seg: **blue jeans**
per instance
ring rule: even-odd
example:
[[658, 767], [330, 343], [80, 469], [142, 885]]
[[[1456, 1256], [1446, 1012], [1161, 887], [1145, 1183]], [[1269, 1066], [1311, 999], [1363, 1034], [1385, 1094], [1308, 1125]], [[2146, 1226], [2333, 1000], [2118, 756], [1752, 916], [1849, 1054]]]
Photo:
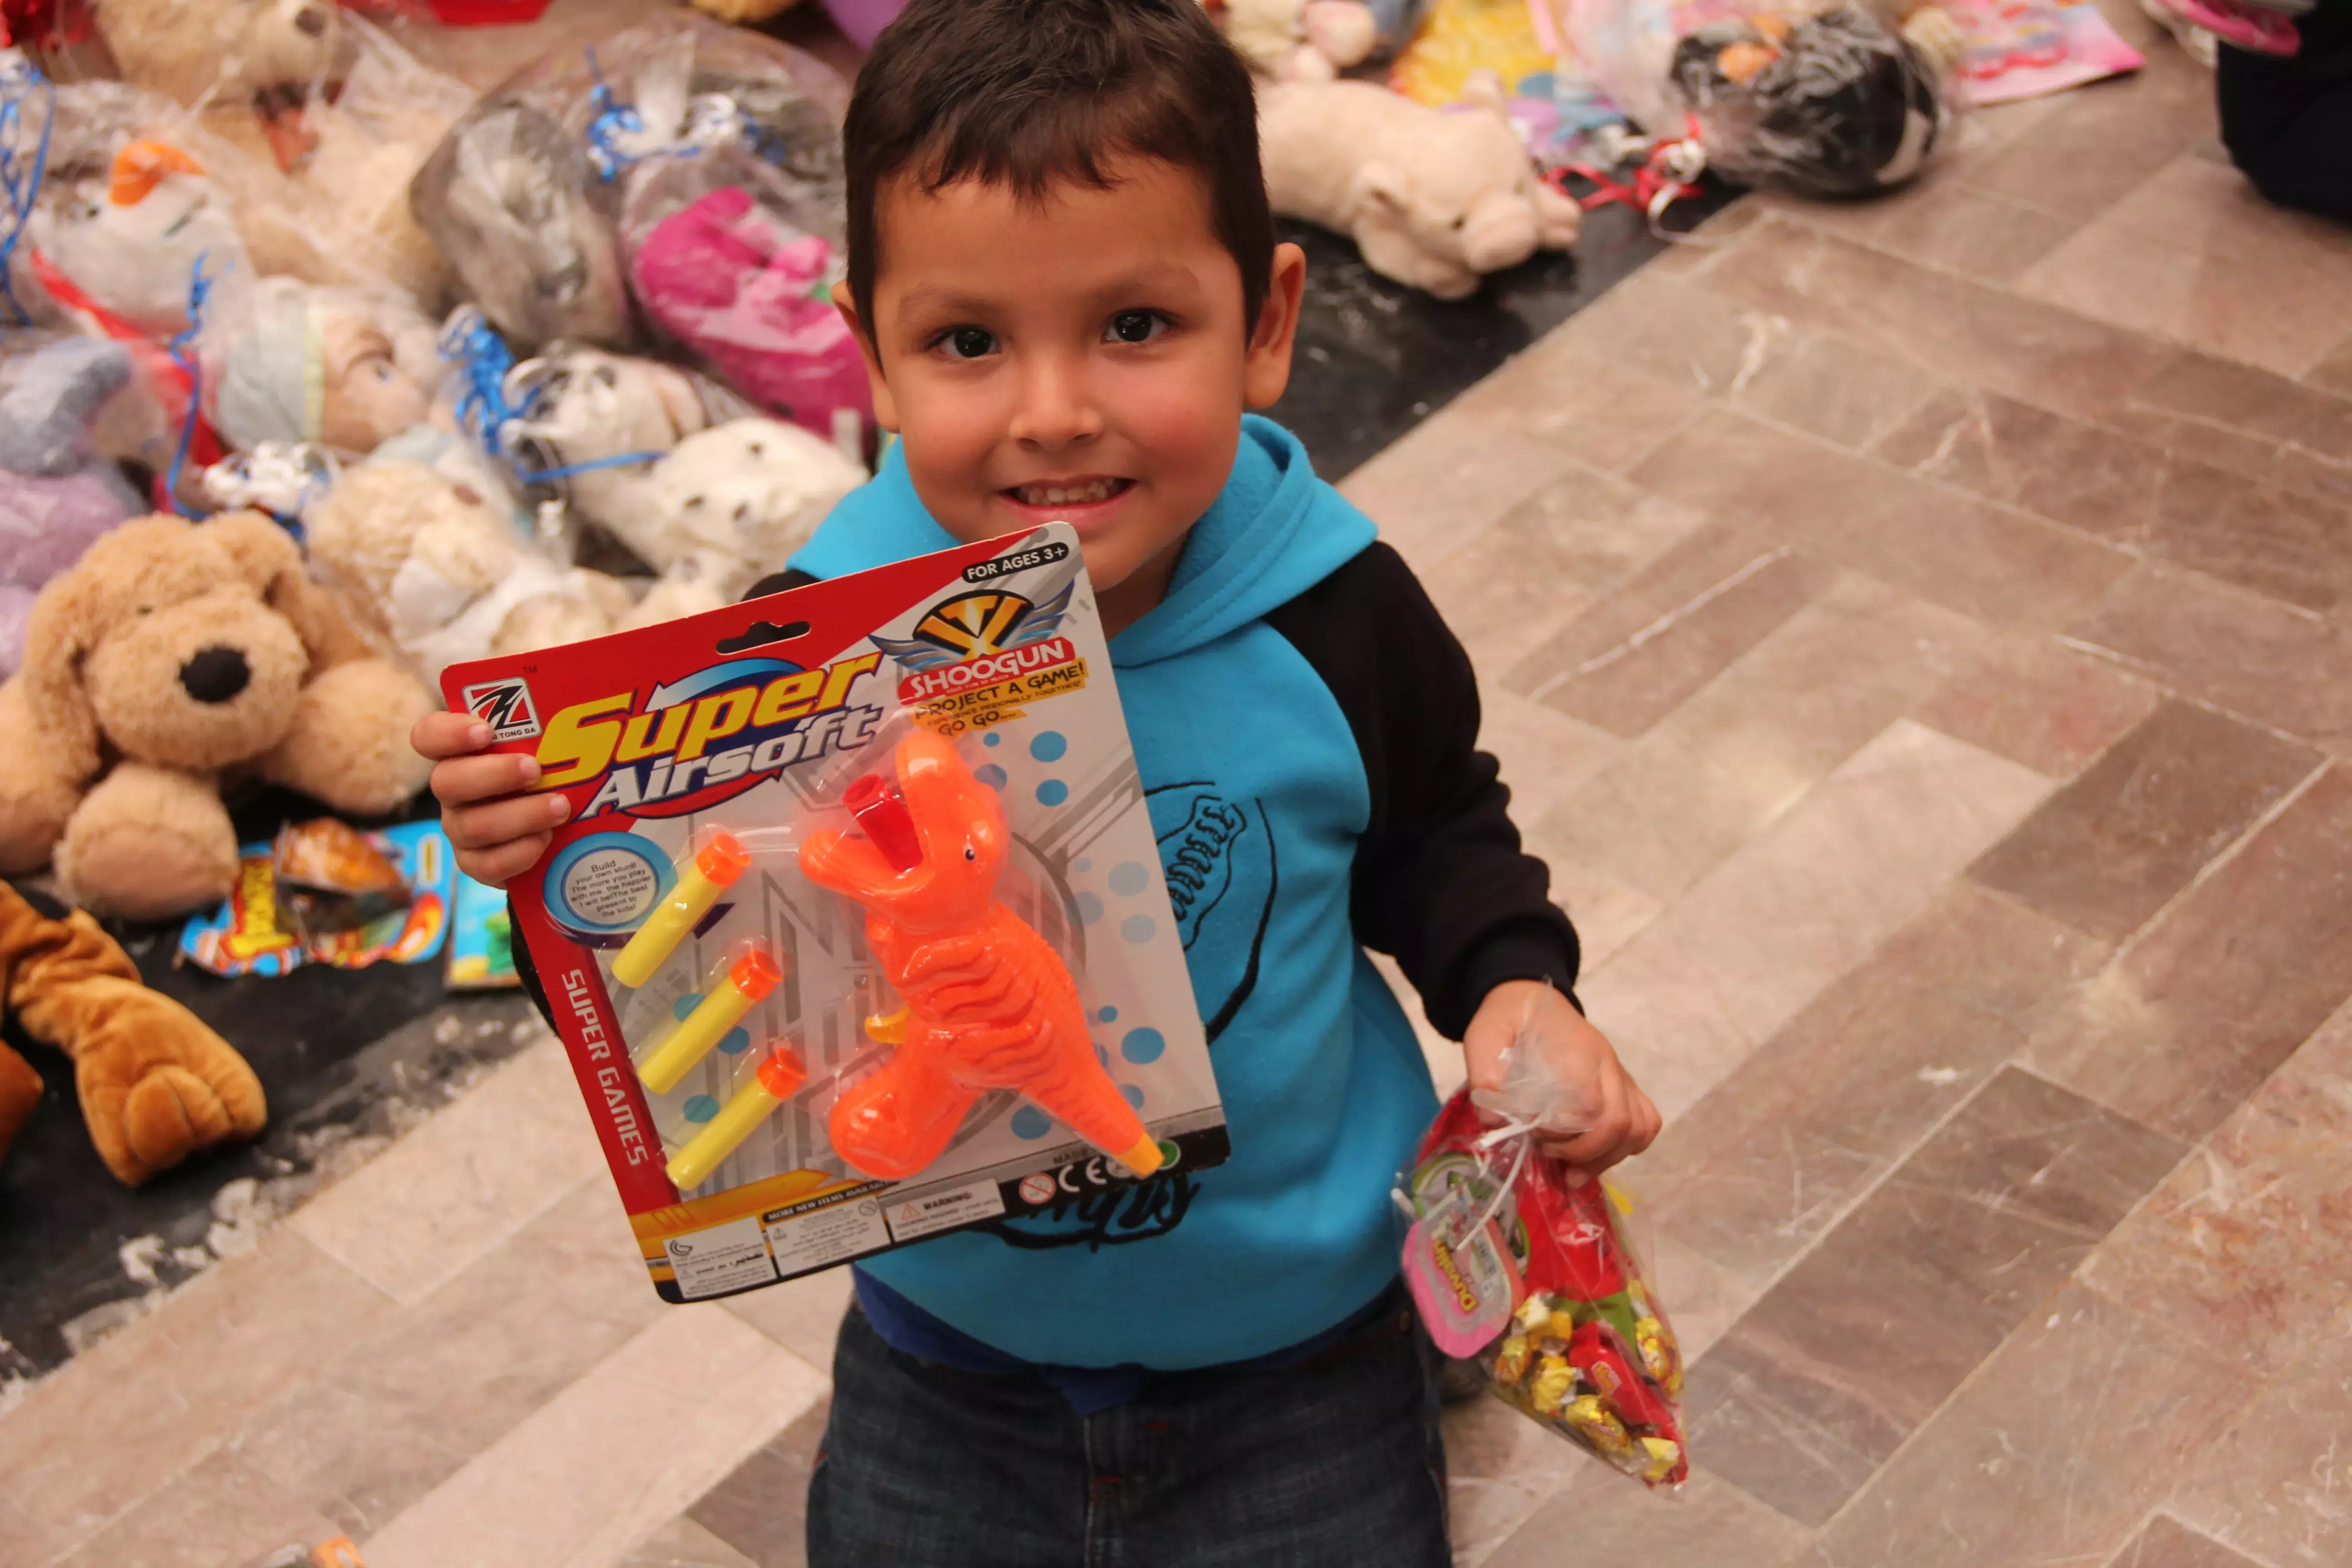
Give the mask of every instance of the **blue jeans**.
[[854, 1307], [839, 1332], [829, 1426], [813, 1473], [807, 1516], [809, 1568], [1448, 1568], [1444, 1467], [1433, 1365], [1400, 1289], [1395, 1310], [1298, 1364], [1267, 1370], [1209, 1369], [1155, 1376], [1136, 1401], [1083, 1418], [1042, 1377], [962, 1373], [892, 1350]]

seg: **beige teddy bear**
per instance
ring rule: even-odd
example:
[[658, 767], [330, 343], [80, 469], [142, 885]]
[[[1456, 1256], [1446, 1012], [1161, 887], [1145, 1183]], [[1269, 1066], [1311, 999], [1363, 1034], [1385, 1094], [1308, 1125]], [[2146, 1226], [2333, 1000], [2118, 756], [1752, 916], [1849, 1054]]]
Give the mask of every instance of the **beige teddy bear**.
[[436, 704], [430, 692], [386, 661], [368, 656], [331, 596], [309, 578], [299, 552], [283, 531], [258, 513], [236, 513], [199, 525], [163, 516], [128, 523], [95, 543], [72, 570], [46, 585], [29, 617], [24, 668], [0, 696], [0, 874], [26, 874], [51, 862], [68, 897], [100, 913], [155, 919], [213, 904], [228, 895], [238, 868], [236, 838], [218, 792], [225, 776], [247, 772], [310, 795], [336, 810], [370, 816], [393, 809], [423, 785], [426, 764], [406, 744], [409, 728]]
[[632, 608], [631, 594], [620, 581], [597, 572], [560, 566], [520, 537], [505, 502], [420, 461], [382, 458], [345, 471], [304, 518], [312, 561], [352, 598], [370, 630], [397, 648], [431, 682], [451, 663], [575, 641], [609, 633]]
[[1574, 201], [1544, 184], [1497, 104], [1479, 103], [1441, 111], [1366, 82], [1344, 81], [1260, 84], [1259, 112], [1262, 157], [1274, 210], [1352, 236], [1372, 270], [1444, 299], [1461, 299], [1475, 291], [1482, 275], [1518, 264], [1538, 250], [1572, 247], [1582, 214]]
[[281, 163], [289, 161], [303, 142], [299, 107], [310, 92], [340, 79], [350, 64], [353, 44], [336, 0], [96, 0], [95, 26], [119, 65], [121, 79], [188, 106], [205, 103], [257, 114]]

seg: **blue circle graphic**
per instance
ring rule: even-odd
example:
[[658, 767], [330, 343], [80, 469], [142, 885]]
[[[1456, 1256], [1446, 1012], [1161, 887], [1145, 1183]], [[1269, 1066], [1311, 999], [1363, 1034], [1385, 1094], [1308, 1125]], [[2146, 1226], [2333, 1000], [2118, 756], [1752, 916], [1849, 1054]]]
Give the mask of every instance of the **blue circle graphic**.
[[1002, 734], [991, 729], [982, 735], [982, 745], [992, 748], [1002, 744]]
[[1101, 919], [1104, 913], [1104, 905], [1100, 897], [1092, 891], [1083, 890], [1076, 893], [1075, 900], [1078, 920], [1081, 924], [1093, 924]]
[[751, 1037], [748, 1029], [739, 1026], [721, 1037], [717, 1046], [717, 1049], [723, 1054], [730, 1056], [739, 1055], [749, 1048], [751, 1043]]
[[707, 1123], [715, 1118], [719, 1109], [719, 1100], [709, 1095], [698, 1094], [688, 1098], [682, 1106], [682, 1113], [688, 1121], [698, 1124]]
[[1150, 916], [1139, 914], [1127, 918], [1120, 926], [1120, 933], [1123, 940], [1131, 944], [1139, 944], [1150, 942], [1156, 927]]
[[1049, 779], [1038, 784], [1035, 792], [1036, 799], [1043, 805], [1049, 806], [1057, 806], [1067, 799], [1069, 793], [1068, 784], [1058, 779]]
[[[620, 831], [587, 834], [553, 854], [541, 879], [542, 893], [550, 916], [569, 928], [597, 933], [633, 930], [674, 885], [676, 879], [669, 855], [642, 835]], [[593, 861], [574, 886], [574, 876], [586, 861]], [[593, 903], [596, 908], [582, 909], [574, 899]]]
[[1118, 1009], [1114, 1005], [1106, 1005], [1099, 1009], [1097, 1016], [1100, 1022], [1108, 1023], [1115, 1021], [1118, 1016]]
[[1092, 863], [1090, 858], [1081, 857], [1072, 861], [1070, 868], [1073, 873], [1079, 874], [1084, 874], [1091, 870]]
[[1109, 874], [1108, 883], [1113, 892], [1124, 896], [1133, 896], [1143, 892], [1149, 884], [1149, 873], [1139, 862], [1128, 861], [1115, 867]]
[[1037, 761], [1049, 763], [1058, 761], [1067, 752], [1067, 742], [1066, 737], [1058, 731], [1047, 731], [1035, 735], [1031, 741], [1029, 748], [1031, 756]]
[[1050, 1119], [1034, 1106], [1023, 1105], [1014, 1111], [1009, 1121], [1010, 1129], [1016, 1136], [1025, 1140], [1034, 1140], [1045, 1137], [1052, 1129]]
[[986, 785], [994, 789], [1002, 790], [1009, 780], [1004, 769], [992, 763], [974, 770], [974, 776]]
[[678, 998], [673, 1005], [672, 1011], [675, 1019], [682, 1021], [689, 1016], [703, 999], [701, 994], [690, 992]]
[[1135, 1084], [1120, 1085], [1120, 1092], [1131, 1107], [1139, 1110], [1144, 1102], [1145, 1091]]
[[1158, 1029], [1148, 1027], [1140, 1027], [1128, 1031], [1120, 1042], [1121, 1054], [1127, 1061], [1139, 1065], [1148, 1064], [1160, 1058], [1165, 1050], [1165, 1038]]

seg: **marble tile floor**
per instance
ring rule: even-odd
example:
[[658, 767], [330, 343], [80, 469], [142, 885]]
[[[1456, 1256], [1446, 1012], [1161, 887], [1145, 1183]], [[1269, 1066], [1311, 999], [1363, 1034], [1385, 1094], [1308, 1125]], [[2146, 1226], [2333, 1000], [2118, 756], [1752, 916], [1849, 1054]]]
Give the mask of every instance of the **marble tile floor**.
[[[1695, 1479], [1677, 1502], [1645, 1496], [1490, 1401], [1448, 1413], [1461, 1568], [1639, 1561], [1664, 1568], [2290, 1568], [2352, 1559], [2352, 237], [2259, 207], [2214, 156], [2209, 84], [2126, 5], [2109, 14], [2152, 58], [2139, 78], [1985, 115], [1938, 175], [1873, 208], [1749, 198], [1554, 331], [1359, 470], [1347, 485], [1423, 574], [1484, 671], [1488, 736], [1591, 950], [1582, 998], [1675, 1117], [1635, 1172], [1667, 1301], [1691, 1350]], [[645, 1288], [550, 1043], [541, 1040], [383, 1154], [39, 1384], [16, 1389], [0, 1417], [0, 1566], [232, 1564], [294, 1538], [349, 1531], [378, 1566], [794, 1565], [845, 1281], [828, 1275], [716, 1304], [664, 1309]], [[683, 1442], [614, 1459], [611, 1430], [677, 1398], [725, 1414]], [[516, 1128], [507, 1152], [473, 1159], [472, 1121]]]

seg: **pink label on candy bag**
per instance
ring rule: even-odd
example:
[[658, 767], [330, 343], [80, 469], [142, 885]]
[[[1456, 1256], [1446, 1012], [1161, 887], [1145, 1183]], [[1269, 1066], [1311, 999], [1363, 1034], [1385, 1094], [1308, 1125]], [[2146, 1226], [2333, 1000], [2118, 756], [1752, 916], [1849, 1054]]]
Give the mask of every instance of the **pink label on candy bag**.
[[1402, 1265], [1407, 1285], [1433, 1342], [1444, 1355], [1465, 1359], [1494, 1340], [1508, 1323], [1520, 1294], [1517, 1272], [1492, 1219], [1469, 1229], [1468, 1222], [1476, 1217], [1463, 1192], [1442, 1200], [1410, 1228], [1403, 1248]]

